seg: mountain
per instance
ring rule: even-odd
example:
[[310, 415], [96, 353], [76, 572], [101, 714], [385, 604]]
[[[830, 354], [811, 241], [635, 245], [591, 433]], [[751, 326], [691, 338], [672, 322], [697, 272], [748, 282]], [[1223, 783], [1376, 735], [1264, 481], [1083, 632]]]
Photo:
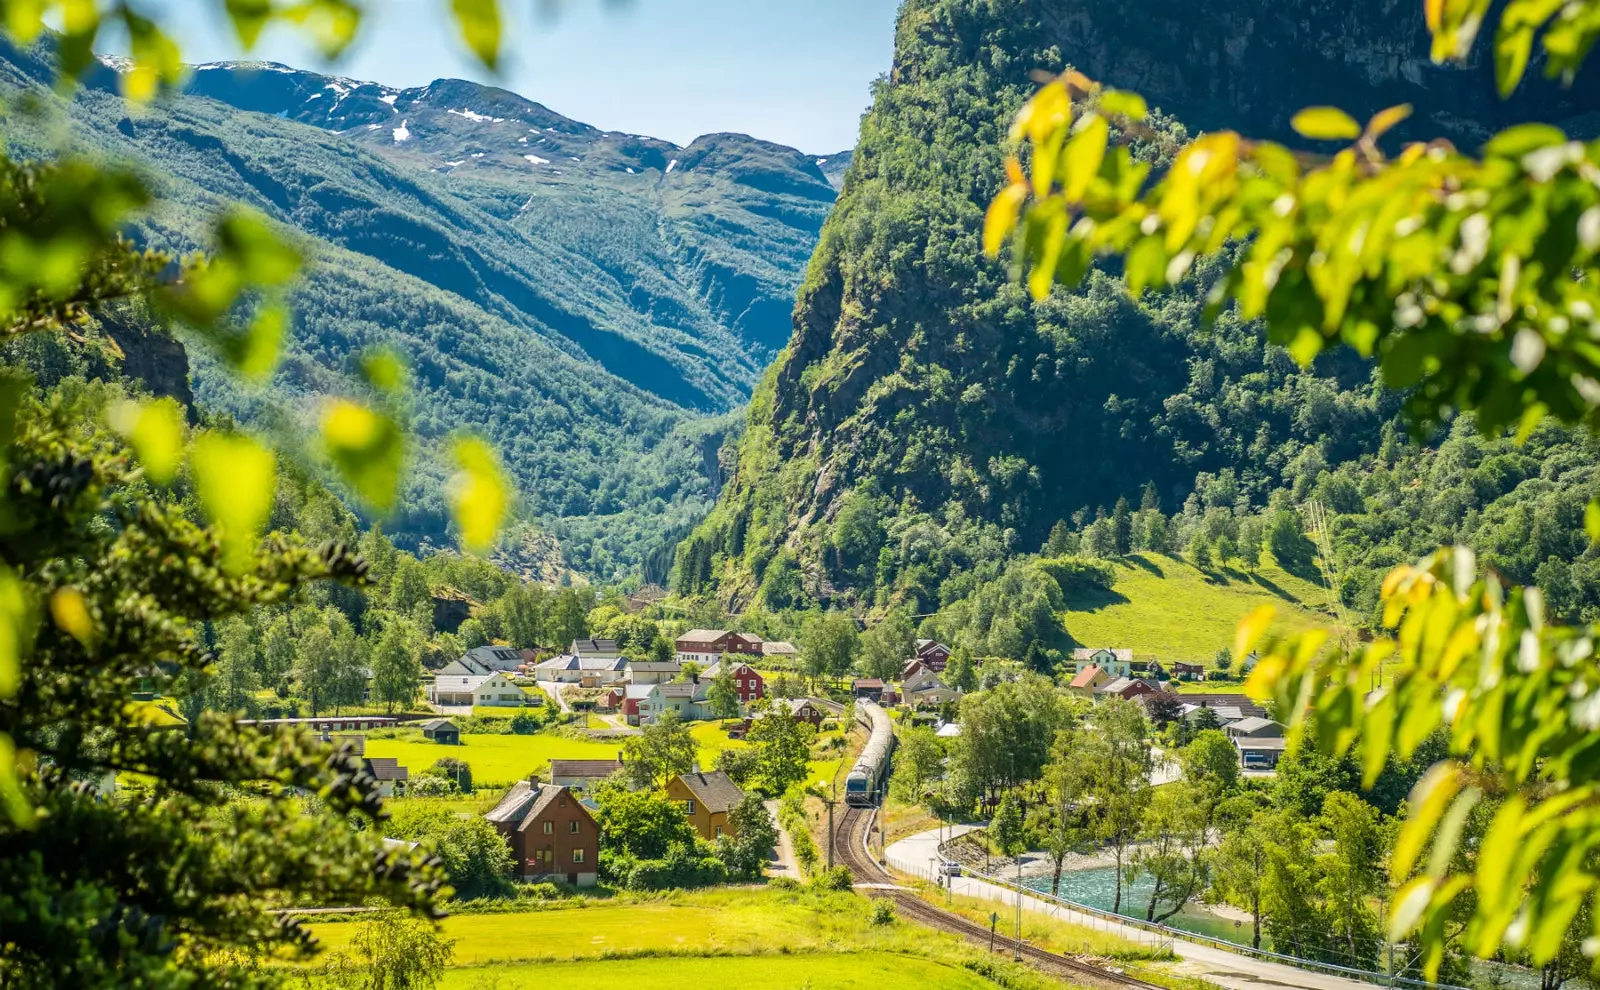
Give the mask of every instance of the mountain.
[[[1218, 271], [1204, 265], [1180, 292], [1130, 299], [1112, 265], [1036, 304], [979, 248], [983, 212], [1002, 179], [1005, 136], [1036, 75], [1075, 64], [1109, 84], [1145, 92], [1159, 139], [1134, 143], [1134, 152], [1160, 169], [1191, 121], [1281, 136], [1287, 115], [1305, 102], [1337, 102], [1359, 117], [1395, 103], [1416, 102], [1420, 128], [1481, 135], [1528, 108], [1494, 102], [1487, 56], [1455, 69], [1430, 65], [1419, 5], [1375, 0], [1333, 6], [1317, 0], [1239, 0], [1207, 5], [1147, 0], [1118, 5], [1075, 0], [906, 0], [899, 14], [894, 65], [863, 122], [862, 137], [799, 296], [794, 337], [755, 393], [733, 471], [715, 510], [677, 550], [673, 587], [682, 593], [714, 592], [726, 605], [903, 604], [918, 614], [947, 606], [1002, 570], [1008, 557], [1038, 551], [1051, 529], [1077, 530], [1123, 498], [1172, 512], [1185, 507], [1184, 539], [1217, 511], [1231, 518], [1304, 497], [1325, 468], [1372, 455], [1391, 430], [1397, 402], [1351, 352], [1330, 354], [1305, 370], [1231, 313], [1205, 324], [1200, 302]], [[1581, 122], [1600, 102], [1587, 77], [1541, 106], [1555, 119]]]
[[[257, 425], [303, 431], [319, 396], [347, 389], [355, 358], [369, 347], [390, 345], [412, 363], [409, 422], [421, 445], [404, 511], [386, 527], [406, 543], [449, 541], [438, 452], [456, 429], [479, 431], [496, 444], [521, 492], [521, 516], [560, 536], [570, 564], [602, 578], [640, 563], [670, 532], [698, 520], [715, 496], [717, 449], [762, 370], [791, 333], [792, 300], [835, 192], [813, 156], [736, 133], [706, 135], [683, 148], [658, 139], [598, 130], [506, 91], [453, 79], [403, 91], [263, 62], [195, 66], [182, 92], [136, 109], [115, 93], [121, 62], [109, 58], [70, 101], [52, 94], [53, 62], [45, 49], [0, 49], [0, 93], [8, 142], [14, 153], [48, 155], [64, 145], [135, 166], [147, 175], [160, 201], [136, 235], [174, 251], [197, 249], [213, 212], [235, 201], [257, 209], [300, 240], [310, 263], [291, 300], [296, 316], [281, 366], [266, 389], [244, 388], [196, 348], [194, 386], [201, 404]], [[25, 94], [46, 108], [43, 115], [27, 113]]]

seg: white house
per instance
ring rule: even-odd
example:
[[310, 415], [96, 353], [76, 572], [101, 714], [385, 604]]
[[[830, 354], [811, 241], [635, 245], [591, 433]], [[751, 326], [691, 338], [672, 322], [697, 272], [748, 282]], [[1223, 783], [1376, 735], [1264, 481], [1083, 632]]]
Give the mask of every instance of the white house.
[[695, 700], [697, 685], [686, 682], [649, 685], [650, 691], [637, 703], [640, 724], [651, 724], [666, 710], [675, 710], [682, 721], [700, 720], [708, 717], [705, 705]]
[[637, 661], [629, 664], [628, 670], [631, 683], [639, 685], [664, 683], [672, 681], [681, 674], [682, 665], [674, 661], [655, 662], [651, 661]]
[[543, 662], [532, 668], [536, 680], [547, 683], [580, 683], [586, 686], [603, 686], [622, 682], [627, 678], [628, 661], [620, 657], [586, 656], [567, 654]]
[[934, 670], [919, 661], [907, 666], [911, 672], [904, 679], [901, 692], [905, 703], [913, 706], [926, 705], [942, 705], [958, 696], [960, 693], [948, 687]]
[[488, 675], [440, 675], [428, 689], [427, 694], [428, 700], [436, 704], [506, 707], [517, 707], [527, 704], [527, 696], [504, 671]]
[[1130, 676], [1134, 650], [1118, 648], [1087, 649], [1080, 648], [1073, 651], [1073, 660], [1077, 671], [1081, 672], [1091, 665], [1096, 667], [1114, 679]]

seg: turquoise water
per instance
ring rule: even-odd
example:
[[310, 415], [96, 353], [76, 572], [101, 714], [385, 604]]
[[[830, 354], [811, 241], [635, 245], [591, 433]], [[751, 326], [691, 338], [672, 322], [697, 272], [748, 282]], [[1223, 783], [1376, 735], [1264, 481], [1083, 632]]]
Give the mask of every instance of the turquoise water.
[[[1059, 895], [1062, 899], [1111, 912], [1115, 898], [1115, 867], [1103, 867], [1062, 873]], [[1236, 928], [1234, 921], [1212, 913], [1202, 905], [1192, 903], [1164, 923], [1170, 927], [1211, 937], [1249, 944], [1251, 932], [1248, 923]], [[1137, 883], [1124, 883], [1121, 910], [1123, 915], [1143, 920], [1153, 882], [1142, 877]], [[1029, 889], [1050, 893], [1052, 877], [1045, 875], [1023, 879]], [[1169, 909], [1171, 904], [1158, 905], [1157, 915]]]

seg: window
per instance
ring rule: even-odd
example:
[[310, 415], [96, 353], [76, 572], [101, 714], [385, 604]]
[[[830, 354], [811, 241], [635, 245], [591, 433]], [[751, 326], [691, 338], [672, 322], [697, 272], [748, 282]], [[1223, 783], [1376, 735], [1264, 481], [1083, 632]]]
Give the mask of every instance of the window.
[[578, 820], [569, 821], [569, 834], [578, 834], [580, 830], [580, 824]]
[[585, 852], [582, 848], [573, 850], [572, 862], [575, 864], [581, 864], [584, 862]]
[[553, 822], [549, 821], [545, 821], [543, 824], [543, 831], [545, 835], [553, 834]]
[[693, 816], [696, 812], [696, 802], [692, 799], [683, 802], [685, 803], [685, 814]]
[[724, 829], [722, 825], [716, 825], [714, 831], [714, 837], [722, 837]]

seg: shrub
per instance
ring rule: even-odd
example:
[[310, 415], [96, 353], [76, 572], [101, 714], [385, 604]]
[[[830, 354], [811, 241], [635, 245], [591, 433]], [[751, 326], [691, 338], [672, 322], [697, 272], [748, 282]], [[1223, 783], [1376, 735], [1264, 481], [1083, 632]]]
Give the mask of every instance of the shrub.
[[853, 878], [849, 870], [842, 865], [818, 871], [812, 878], [811, 884], [819, 890], [840, 891], [850, 891], [853, 886]]
[[699, 842], [694, 847], [674, 842], [663, 859], [637, 860], [627, 872], [622, 885], [630, 890], [645, 891], [698, 887], [725, 883], [728, 878], [728, 870], [724, 863], [713, 855], [709, 855]]
[[511, 718], [509, 725], [511, 732], [518, 735], [531, 735], [536, 733], [540, 727], [540, 720], [530, 712], [520, 712]]
[[789, 877], [780, 876], [771, 878], [768, 885], [771, 889], [788, 892], [796, 892], [803, 889], [802, 885], [796, 880]]
[[407, 781], [407, 793], [413, 797], [447, 797], [456, 794], [458, 790], [455, 781], [429, 773], [425, 773]]
[[443, 757], [426, 771], [426, 775], [439, 777], [454, 783], [462, 793], [473, 793], [474, 787], [471, 766], [456, 757]]
[[550, 881], [532, 884], [523, 885], [517, 888], [518, 897], [522, 899], [548, 901], [561, 899], [565, 896], [561, 888]]
[[880, 899], [874, 902], [871, 918], [872, 924], [879, 926], [884, 926], [893, 923], [896, 915], [893, 902], [886, 899]]

